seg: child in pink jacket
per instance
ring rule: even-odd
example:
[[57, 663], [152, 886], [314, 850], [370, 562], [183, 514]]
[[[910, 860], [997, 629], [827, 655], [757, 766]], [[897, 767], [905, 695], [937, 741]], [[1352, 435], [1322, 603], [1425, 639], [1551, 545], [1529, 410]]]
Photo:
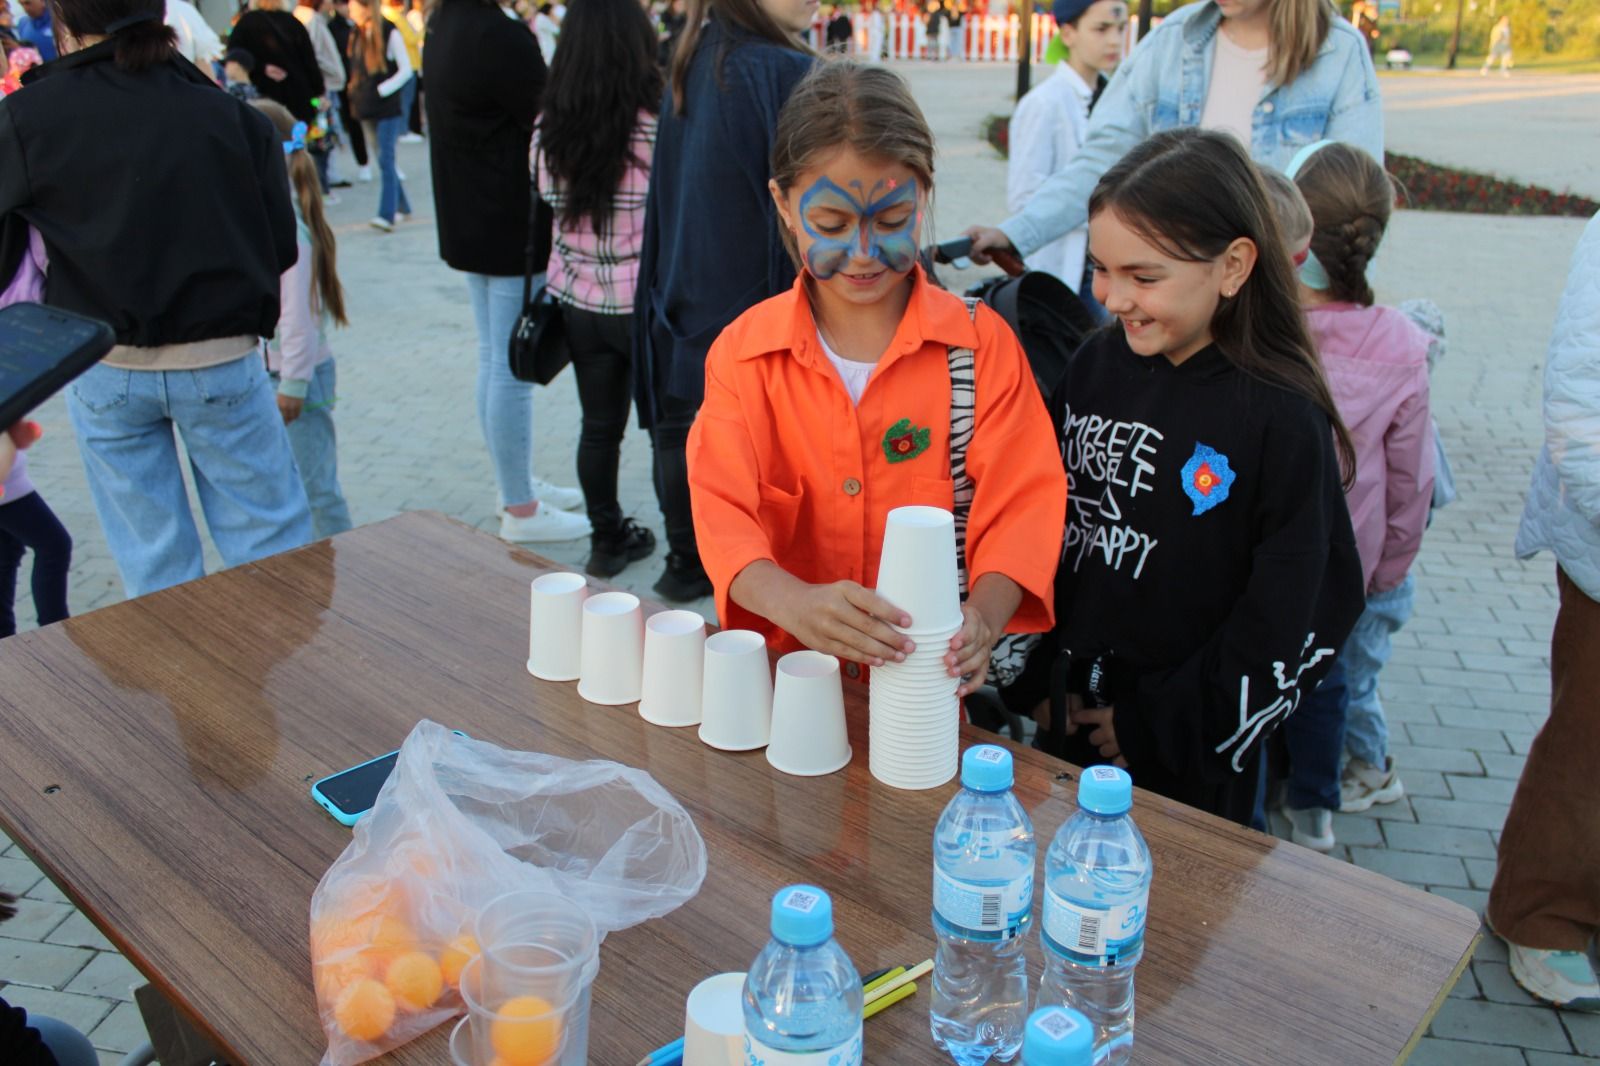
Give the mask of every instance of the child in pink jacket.
[[[1367, 609], [1342, 648], [1333, 672], [1299, 709], [1285, 734], [1291, 765], [1285, 806], [1295, 842], [1323, 851], [1333, 848], [1332, 812], [1359, 810], [1400, 799], [1405, 793], [1387, 748], [1387, 728], [1376, 696], [1377, 678], [1391, 651], [1391, 637], [1409, 616], [1414, 593], [1410, 567], [1419, 549], [1433, 496], [1435, 446], [1429, 411], [1428, 358], [1430, 338], [1400, 310], [1376, 305], [1365, 273], [1387, 227], [1395, 193], [1393, 184], [1378, 162], [1362, 150], [1340, 143], [1320, 142], [1305, 149], [1289, 168], [1310, 213], [1313, 227], [1300, 269], [1302, 301], [1331, 389], [1355, 447], [1357, 468], [1346, 496], [1366, 581]], [[1341, 772], [1340, 761], [1346, 748], [1351, 756]]]

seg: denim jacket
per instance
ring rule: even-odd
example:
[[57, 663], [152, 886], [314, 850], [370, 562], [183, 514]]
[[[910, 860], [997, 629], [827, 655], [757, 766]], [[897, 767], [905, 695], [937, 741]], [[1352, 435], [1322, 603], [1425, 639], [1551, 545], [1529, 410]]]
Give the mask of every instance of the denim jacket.
[[[1214, 0], [1205, 0], [1178, 9], [1150, 33], [1121, 64], [1092, 112], [1087, 140], [1069, 165], [1044, 181], [1023, 210], [999, 226], [1023, 257], [1087, 222], [1087, 204], [1097, 180], [1126, 153], [1151, 133], [1175, 127], [1198, 126], [1206, 99], [1221, 14]], [[1284, 169], [1298, 149], [1321, 138], [1341, 141], [1363, 149], [1383, 161], [1383, 129], [1380, 96], [1373, 64], [1361, 34], [1344, 19], [1336, 16], [1314, 63], [1289, 85], [1266, 85], [1253, 114], [1250, 154], [1258, 163]]]

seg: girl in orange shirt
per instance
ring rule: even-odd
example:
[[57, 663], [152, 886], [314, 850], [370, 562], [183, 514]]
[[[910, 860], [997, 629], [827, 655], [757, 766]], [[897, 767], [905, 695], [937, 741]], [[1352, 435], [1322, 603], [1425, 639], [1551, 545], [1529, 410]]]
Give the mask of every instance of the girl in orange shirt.
[[932, 286], [917, 263], [918, 242], [932, 190], [933, 137], [902, 79], [882, 69], [840, 60], [820, 67], [796, 88], [778, 120], [769, 187], [800, 276], [792, 290], [753, 307], [723, 331], [707, 356], [705, 400], [687, 442], [695, 530], [723, 624], [760, 630], [778, 651], [805, 646], [849, 660], [845, 672], [902, 658], [915, 647], [902, 632], [914, 620], [873, 593], [886, 516], [893, 507], [918, 504], [948, 508], [966, 518], [963, 565], [970, 594], [945, 661], [965, 695], [986, 681], [991, 650], [1004, 632], [1041, 632], [1052, 625], [1052, 583], [1063, 534], [1066, 486], [1048, 417], [1017, 339], [995, 313]]

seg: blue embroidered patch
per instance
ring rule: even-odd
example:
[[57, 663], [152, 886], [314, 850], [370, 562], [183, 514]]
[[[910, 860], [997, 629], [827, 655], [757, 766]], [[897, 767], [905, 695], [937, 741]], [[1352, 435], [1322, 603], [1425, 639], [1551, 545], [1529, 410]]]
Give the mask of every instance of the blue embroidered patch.
[[1194, 504], [1193, 515], [1197, 516], [1215, 507], [1227, 499], [1236, 476], [1226, 456], [1205, 444], [1197, 443], [1194, 453], [1181, 470], [1182, 489]]

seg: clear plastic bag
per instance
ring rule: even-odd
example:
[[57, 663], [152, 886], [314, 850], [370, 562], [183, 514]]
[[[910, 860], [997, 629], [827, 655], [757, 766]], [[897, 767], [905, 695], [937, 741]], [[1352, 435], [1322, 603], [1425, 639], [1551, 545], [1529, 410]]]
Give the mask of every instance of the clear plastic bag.
[[463, 1011], [457, 984], [461, 967], [478, 951], [472, 930], [478, 909], [504, 893], [527, 890], [558, 893], [584, 906], [601, 935], [667, 914], [697, 894], [707, 869], [704, 844], [687, 811], [646, 772], [607, 761], [577, 762], [537, 753], [511, 751], [460, 736], [426, 719], [407, 738], [373, 808], [355, 827], [352, 841], [323, 877], [311, 900], [311, 957], [321, 1019], [329, 1044], [322, 1066], [352, 1066], [400, 1046]]

